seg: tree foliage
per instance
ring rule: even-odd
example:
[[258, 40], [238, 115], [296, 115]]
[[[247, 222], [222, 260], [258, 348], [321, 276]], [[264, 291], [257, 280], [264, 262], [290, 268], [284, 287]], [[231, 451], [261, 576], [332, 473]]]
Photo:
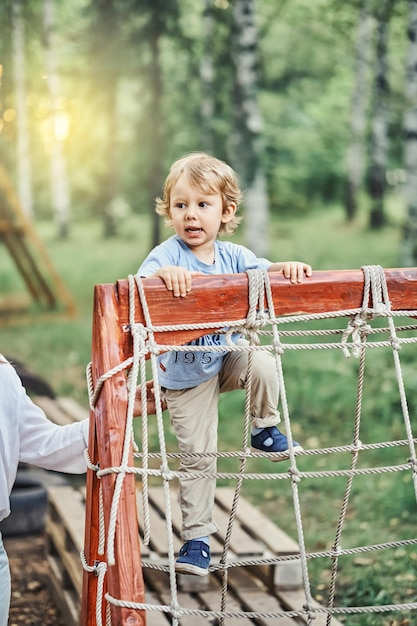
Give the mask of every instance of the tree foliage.
[[[55, 5], [56, 33], [56, 63], [61, 85], [60, 108], [68, 123], [68, 134], [62, 140], [70, 180], [73, 220], [97, 214], [104, 221], [106, 235], [113, 234], [126, 211], [151, 212], [171, 161], [186, 152], [204, 149], [230, 161], [232, 155], [240, 164], [250, 163], [250, 148], [241, 130], [239, 150], [235, 150], [236, 112], [243, 99], [236, 89], [236, 66], [232, 59], [233, 7], [231, 0], [169, 0], [56, 0]], [[257, 97], [263, 121], [263, 166], [266, 176], [270, 210], [306, 212], [329, 203], [343, 203], [346, 184], [346, 157], [351, 137], [351, 103], [355, 80], [355, 51], [357, 27], [362, 1], [354, 0], [348, 3], [338, 0], [254, 0], [257, 36]], [[24, 2], [26, 23], [27, 109], [30, 126], [35, 215], [46, 217], [51, 214], [48, 168], [48, 148], [45, 131], [50, 113], [42, 47], [42, 0]], [[370, 17], [386, 24], [389, 91], [385, 101], [387, 125], [387, 163], [381, 175], [392, 184], [399, 180], [388, 173], [403, 170], [401, 126], [405, 105], [407, 4], [384, 1], [390, 10], [383, 15], [380, 2], [369, 0]], [[0, 53], [2, 61], [0, 156], [11, 174], [16, 177], [16, 110], [10, 34], [12, 0], [2, 0]], [[372, 108], [368, 105], [364, 136], [364, 170], [370, 169]], [[210, 81], [202, 80], [202, 69], [209, 58], [211, 70]], [[369, 90], [366, 101], [371, 102], [372, 80], [363, 86]], [[160, 236], [155, 223], [154, 241]], [[210, 33], [205, 29], [210, 18]]]

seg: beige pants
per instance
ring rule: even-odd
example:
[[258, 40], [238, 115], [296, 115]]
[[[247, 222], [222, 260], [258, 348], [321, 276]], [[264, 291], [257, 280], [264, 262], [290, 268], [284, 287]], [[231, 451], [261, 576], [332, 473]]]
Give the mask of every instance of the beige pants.
[[[246, 383], [249, 357], [247, 352], [230, 352], [224, 358], [222, 368], [218, 375], [196, 387], [183, 390], [172, 390], [164, 389], [163, 393], [178, 442], [180, 452], [184, 454], [197, 453], [202, 455], [194, 458], [185, 455], [181, 462], [180, 470], [183, 474], [180, 480], [180, 501], [183, 523], [181, 536], [184, 541], [208, 535], [217, 531], [217, 526], [212, 519], [216, 480], [210, 477], [199, 478], [187, 477], [187, 473], [198, 471], [213, 475], [216, 470], [216, 457], [203, 456], [202, 453], [217, 452], [218, 402], [220, 393], [245, 388]], [[252, 362], [252, 377], [250, 407], [253, 427], [265, 427], [275, 425], [281, 420], [277, 408], [279, 392], [278, 378], [274, 356], [267, 352], [254, 351]]]

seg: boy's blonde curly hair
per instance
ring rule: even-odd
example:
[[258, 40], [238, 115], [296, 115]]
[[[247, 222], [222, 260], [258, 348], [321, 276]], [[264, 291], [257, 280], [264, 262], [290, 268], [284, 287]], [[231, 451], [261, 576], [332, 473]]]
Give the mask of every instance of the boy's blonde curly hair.
[[[190, 184], [205, 193], [221, 193], [224, 208], [233, 201], [238, 208], [244, 194], [239, 187], [239, 183], [237, 175], [227, 163], [205, 153], [197, 152], [188, 154], [174, 162], [165, 181], [162, 198], [156, 198], [156, 212], [160, 215], [165, 217], [165, 223], [170, 226], [172, 225], [170, 214], [170, 197], [172, 189], [182, 174], [186, 176]], [[234, 233], [242, 218], [235, 214], [232, 220], [225, 224], [221, 224], [218, 235], [229, 235]]]

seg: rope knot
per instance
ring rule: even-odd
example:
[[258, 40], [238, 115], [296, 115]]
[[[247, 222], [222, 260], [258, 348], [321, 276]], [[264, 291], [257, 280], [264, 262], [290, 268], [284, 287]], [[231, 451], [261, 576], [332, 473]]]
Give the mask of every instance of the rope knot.
[[417, 473], [417, 460], [415, 457], [411, 457], [407, 459], [407, 460], [411, 467], [413, 474], [416, 475]]
[[177, 601], [172, 603], [171, 612], [173, 618], [176, 619], [180, 619], [184, 614], [184, 612], [178, 603]]
[[334, 547], [331, 551], [331, 558], [335, 559], [336, 558], [340, 557], [342, 553], [342, 549], [340, 545], [336, 547]]
[[374, 316], [385, 316], [390, 313], [391, 307], [391, 303], [389, 302], [387, 303], [379, 302], [371, 308], [374, 313]]
[[291, 478], [294, 483], [300, 483], [301, 481], [301, 477], [299, 472], [297, 468], [291, 468], [293, 467], [289, 468], [288, 473], [290, 474]]
[[137, 336], [142, 339], [145, 340], [148, 334], [148, 329], [141, 323], [135, 323], [130, 326], [130, 328], [131, 334]]
[[256, 328], [252, 327], [249, 327], [245, 326], [244, 333], [248, 340], [251, 345], [256, 345], [254, 346], [260, 345], [260, 338]]
[[399, 339], [395, 336], [396, 337], [391, 337], [391, 341], [390, 342], [393, 350], [397, 351], [397, 352], [401, 349], [401, 345]]
[[173, 471], [171, 470], [166, 466], [161, 466], [161, 476], [164, 480], [168, 481], [172, 481], [175, 477], [175, 475]]
[[284, 347], [282, 343], [279, 339], [275, 339], [272, 341], [272, 345], [275, 353], [276, 354], [280, 356], [284, 354]]
[[[366, 337], [372, 330], [370, 326], [367, 322], [368, 317], [366, 313], [363, 311], [350, 320], [342, 336], [341, 343], [342, 350], [346, 358], [350, 358], [350, 356], [354, 356], [356, 358], [360, 356], [360, 352], [362, 345], [366, 338]], [[351, 339], [351, 345], [348, 344], [349, 336]]]
[[241, 458], [243, 459], [245, 458], [249, 458], [252, 456], [251, 453], [251, 448], [247, 446], [243, 449], [242, 450], [242, 454]]
[[308, 605], [304, 605], [303, 608], [305, 610], [307, 617], [308, 623], [316, 619], [317, 615], [317, 614], [314, 608]]
[[152, 339], [153, 340], [149, 339], [147, 343], [148, 352], [152, 355], [156, 355], [157, 356], [159, 355], [161, 351], [157, 343]]

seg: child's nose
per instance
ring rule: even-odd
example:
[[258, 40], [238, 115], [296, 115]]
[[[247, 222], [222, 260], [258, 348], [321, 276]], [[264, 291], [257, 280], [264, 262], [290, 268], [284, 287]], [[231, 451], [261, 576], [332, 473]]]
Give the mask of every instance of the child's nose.
[[186, 213], [185, 215], [187, 220], [193, 219], [195, 216], [195, 208], [193, 204], [189, 204], [187, 207]]

